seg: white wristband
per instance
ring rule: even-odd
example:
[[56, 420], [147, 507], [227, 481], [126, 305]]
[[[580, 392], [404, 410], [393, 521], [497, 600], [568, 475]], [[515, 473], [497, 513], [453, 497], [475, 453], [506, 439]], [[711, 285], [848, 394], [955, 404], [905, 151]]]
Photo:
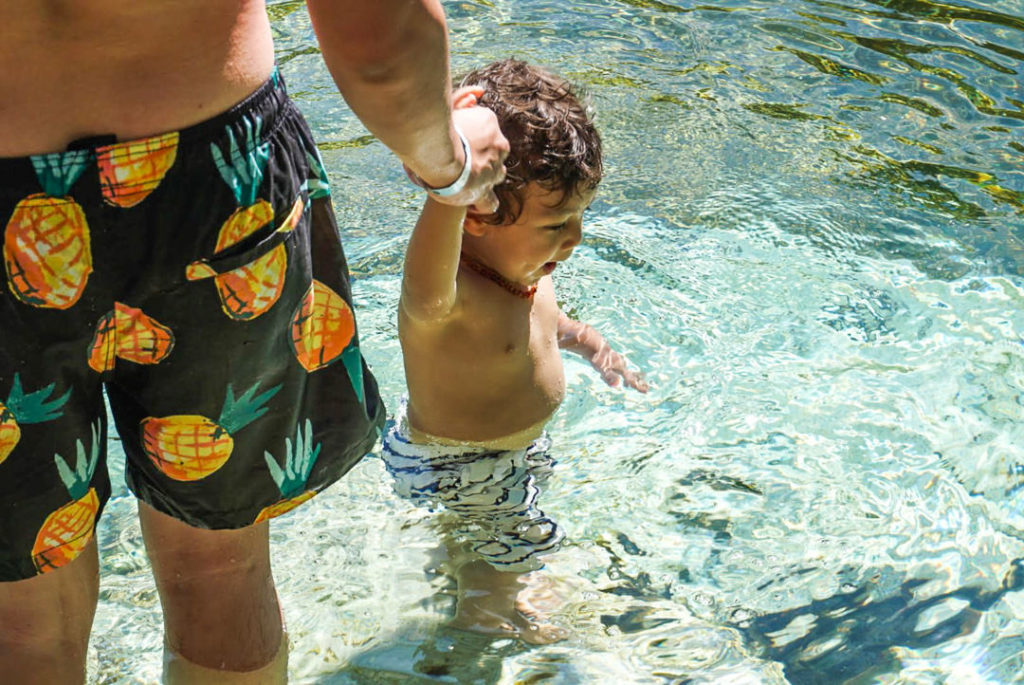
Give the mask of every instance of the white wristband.
[[470, 145], [461, 130], [457, 126], [453, 126], [461, 142], [464, 153], [464, 164], [461, 172], [457, 179], [447, 186], [439, 188], [432, 188], [423, 184], [421, 179], [419, 184], [423, 187], [431, 194], [441, 197], [446, 197], [454, 195], [460, 192], [464, 189], [469, 178], [472, 166], [472, 161]]

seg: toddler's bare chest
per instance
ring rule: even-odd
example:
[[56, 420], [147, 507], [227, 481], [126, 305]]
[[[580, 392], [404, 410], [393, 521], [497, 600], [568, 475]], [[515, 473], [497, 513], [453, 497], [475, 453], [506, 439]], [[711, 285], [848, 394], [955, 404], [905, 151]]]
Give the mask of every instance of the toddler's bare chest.
[[472, 328], [479, 351], [487, 355], [495, 362], [519, 360], [523, 362], [540, 362], [553, 354], [557, 356], [557, 313], [553, 316], [542, 307], [535, 307], [512, 316], [486, 311], [477, 312], [464, 323]]

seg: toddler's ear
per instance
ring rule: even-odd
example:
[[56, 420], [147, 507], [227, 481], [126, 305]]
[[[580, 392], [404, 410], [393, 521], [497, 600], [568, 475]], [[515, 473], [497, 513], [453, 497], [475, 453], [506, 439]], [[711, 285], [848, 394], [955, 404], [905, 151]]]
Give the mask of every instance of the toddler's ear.
[[453, 109], [469, 108], [477, 105], [479, 100], [483, 96], [484, 90], [481, 86], [464, 86], [455, 90], [452, 97], [452, 105]]
[[480, 219], [481, 215], [469, 209], [466, 215], [463, 225], [463, 230], [470, 235], [476, 237], [480, 237], [484, 235], [490, 227], [490, 224], [485, 223]]

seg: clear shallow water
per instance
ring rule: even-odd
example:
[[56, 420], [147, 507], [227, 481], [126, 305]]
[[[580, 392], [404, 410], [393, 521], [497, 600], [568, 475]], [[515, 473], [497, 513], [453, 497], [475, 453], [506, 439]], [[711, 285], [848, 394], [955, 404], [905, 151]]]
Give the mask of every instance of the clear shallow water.
[[[1024, 660], [1024, 277], [1024, 2], [892, 0], [707, 2], [616, 0], [571, 2], [447, 2], [457, 71], [511, 54], [548, 66], [589, 87], [606, 142], [608, 175], [590, 215], [585, 242], [555, 278], [566, 311], [599, 327], [654, 383], [647, 397], [608, 389], [582, 362], [567, 356], [568, 399], [551, 426], [559, 461], [544, 507], [565, 525], [569, 539], [547, 568], [567, 596], [557, 620], [575, 633], [567, 643], [532, 649], [444, 630], [441, 625], [451, 608], [451, 585], [431, 568], [433, 537], [422, 514], [392, 495], [380, 460], [368, 458], [341, 483], [273, 525], [275, 571], [290, 627], [292, 682], [981, 683], [1021, 682]], [[271, 3], [282, 69], [321, 142], [351, 263], [365, 349], [389, 400], [401, 395], [403, 380], [394, 324], [402, 251], [421, 199], [392, 158], [343, 107], [321, 63], [302, 2]], [[160, 616], [130, 498], [121, 487], [99, 530], [104, 567], [89, 677], [96, 683], [157, 681], [160, 669]]]

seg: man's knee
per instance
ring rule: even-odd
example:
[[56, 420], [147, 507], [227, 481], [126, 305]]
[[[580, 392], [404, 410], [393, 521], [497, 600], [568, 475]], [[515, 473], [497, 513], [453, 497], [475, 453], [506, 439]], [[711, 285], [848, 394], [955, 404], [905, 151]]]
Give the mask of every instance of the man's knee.
[[156, 510], [140, 501], [139, 511], [145, 543], [161, 591], [187, 591], [190, 586], [213, 588], [222, 583], [241, 585], [263, 584], [270, 577], [269, 538], [268, 525], [264, 523], [237, 530], [209, 530], [192, 527]]
[[95, 540], [91, 540], [78, 558], [57, 570], [25, 580], [0, 583], [0, 671], [13, 682], [74, 682], [83, 678], [86, 652], [98, 595], [98, 564]]
[[169, 685], [278, 685], [287, 682], [288, 649], [287, 636], [282, 635], [280, 646], [270, 662], [263, 666], [242, 671], [226, 671], [222, 669], [205, 667], [193, 662], [165, 647], [164, 662], [164, 681]]
[[270, 567], [268, 530], [266, 522], [240, 530], [212, 531], [190, 527], [141, 503], [140, 513], [145, 541], [155, 575], [165, 619], [166, 642], [171, 651], [200, 666], [231, 671], [247, 671], [262, 667], [274, 661], [282, 641], [282, 623]]

